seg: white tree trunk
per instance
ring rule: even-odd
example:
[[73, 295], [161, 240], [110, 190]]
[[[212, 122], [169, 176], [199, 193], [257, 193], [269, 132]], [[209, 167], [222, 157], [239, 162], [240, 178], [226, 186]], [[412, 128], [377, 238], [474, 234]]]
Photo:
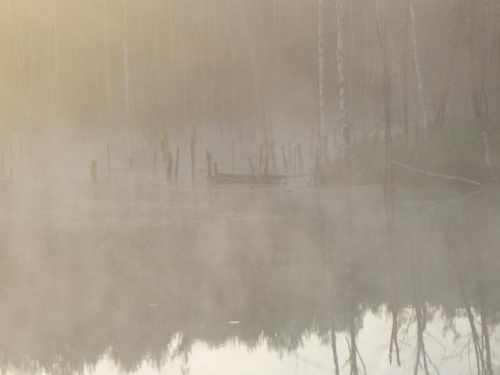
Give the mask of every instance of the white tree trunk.
[[325, 110], [324, 87], [324, 56], [323, 29], [324, 25], [323, 18], [323, 0], [318, 0], [318, 71], [319, 79], [318, 78], [319, 89], [319, 144], [321, 155], [321, 159], [322, 167], [326, 166], [329, 160], [328, 143], [328, 139], [326, 127]]
[[108, 31], [107, 8], [107, 0], [103, 0], [104, 28], [104, 42], [105, 76], [105, 82], [106, 92], [108, 111], [108, 115], [110, 115], [112, 111], [111, 96], [111, 89], [109, 73], [109, 53], [108, 48], [109, 50], [108, 39]]
[[418, 111], [422, 114], [424, 134], [428, 132], [428, 119], [427, 112], [425, 107], [424, 98], [424, 90], [420, 65], [418, 55], [417, 40], [415, 28], [415, 19], [413, 7], [411, 0], [409, 0], [408, 3], [410, 15], [410, 30], [412, 46], [412, 53], [413, 63], [415, 71], [415, 75], [417, 80], [417, 95]]
[[59, 50], [58, 33], [57, 10], [56, 4], [56, 0], [52, 0], [52, 4], [53, 38], [53, 54], [54, 52], [53, 60], [54, 58], [53, 64], [54, 74], [55, 106], [58, 107], [60, 102], [59, 73]]
[[337, 0], [336, 4], [337, 8], [337, 67], [339, 90], [339, 103], [341, 119], [341, 130], [342, 134], [341, 139], [341, 153], [344, 167], [348, 167], [348, 152], [350, 132], [348, 120], [348, 115], [346, 99], [345, 86], [344, 52], [344, 13], [342, 0]]
[[168, 0], [168, 10], [169, 16], [168, 20], [169, 26], [169, 36], [170, 58], [170, 66], [168, 78], [169, 78], [168, 86], [170, 87], [169, 94], [169, 108], [170, 112], [169, 115], [172, 116], [173, 109], [174, 107], [174, 103], [173, 98], [176, 91], [176, 83], [174, 71], [175, 61], [174, 57], [176, 52], [175, 45], [174, 32], [173, 21], [174, 17], [173, 16], [173, 0]]
[[127, 119], [129, 118], [130, 112], [130, 82], [129, 61], [127, 36], [128, 22], [127, 0], [124, 0], [124, 37], [122, 42], [123, 46], [124, 72], [124, 90], [125, 110]]
[[19, 63], [20, 83], [22, 95], [23, 107], [26, 113], [30, 112], [29, 111], [29, 105], [31, 102], [29, 96], [29, 71], [27, 74], [26, 70], [24, 39], [23, 32], [21, 26], [22, 24], [21, 19], [21, 2], [18, 0], [17, 2], [16, 15], [16, 27], [18, 42], [16, 45], [16, 50]]
[[124, 38], [122, 42], [123, 43], [123, 47], [124, 69], [124, 73], [125, 85], [124, 92], [125, 106], [125, 110], [127, 118], [129, 117], [130, 113], [130, 100], [129, 96], [130, 88], [129, 62], [128, 55], [128, 49], [127, 40]]
[[[29, 57], [29, 93], [30, 107], [33, 112], [35, 109], [35, 57], [34, 53], [33, 32], [33, 28], [31, 27], [29, 29], [29, 48], [30, 52]], [[31, 26], [32, 19], [31, 7], [28, 7], [28, 18]]]

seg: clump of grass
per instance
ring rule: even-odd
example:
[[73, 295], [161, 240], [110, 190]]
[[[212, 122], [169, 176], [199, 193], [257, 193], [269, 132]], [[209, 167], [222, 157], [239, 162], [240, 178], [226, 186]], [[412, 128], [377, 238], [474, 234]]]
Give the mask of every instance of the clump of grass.
[[[436, 173], [457, 176], [482, 182], [489, 178], [491, 172], [486, 163], [482, 129], [472, 124], [464, 123], [449, 124], [428, 137], [423, 136], [405, 141], [404, 136], [395, 136], [393, 142], [392, 159], [420, 169]], [[382, 138], [375, 148], [371, 142], [360, 142], [352, 147], [351, 151], [352, 173], [352, 179], [354, 184], [383, 184], [385, 172], [384, 142]], [[426, 186], [430, 183], [429, 177], [410, 171], [395, 167], [395, 176], [398, 184], [414, 186]], [[500, 177], [500, 138], [491, 131], [488, 138], [494, 173]], [[342, 176], [342, 165], [340, 160], [336, 160], [332, 166], [332, 176]], [[436, 184], [450, 183], [446, 180], [432, 182]]]

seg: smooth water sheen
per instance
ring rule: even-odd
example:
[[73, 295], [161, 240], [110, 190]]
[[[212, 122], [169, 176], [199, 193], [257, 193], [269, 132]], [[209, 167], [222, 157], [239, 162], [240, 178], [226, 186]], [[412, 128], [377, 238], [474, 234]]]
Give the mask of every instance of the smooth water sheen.
[[[497, 192], [455, 187], [421, 190], [399, 190], [394, 198], [395, 225], [387, 225], [387, 208], [380, 187], [339, 188], [330, 191], [293, 185], [267, 187], [169, 186], [154, 179], [127, 180], [90, 182], [78, 180], [4, 184], [0, 186], [1, 221], [0, 230], [0, 366], [5, 374], [127, 374], [334, 374], [334, 352], [336, 350], [341, 374], [413, 374], [416, 368], [419, 373], [464, 374], [499, 370], [500, 334], [498, 327], [500, 307], [500, 197]], [[398, 367], [395, 344], [391, 345], [391, 335], [396, 337], [401, 362]]]

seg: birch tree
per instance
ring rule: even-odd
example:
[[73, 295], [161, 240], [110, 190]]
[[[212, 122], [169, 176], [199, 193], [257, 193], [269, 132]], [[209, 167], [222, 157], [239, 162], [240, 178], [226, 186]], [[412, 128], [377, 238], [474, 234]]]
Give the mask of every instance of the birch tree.
[[417, 110], [421, 113], [422, 117], [424, 133], [427, 133], [428, 129], [428, 118], [424, 100], [424, 89], [423, 85], [421, 69], [420, 64], [418, 53], [417, 36], [415, 28], [415, 17], [413, 7], [412, 0], [408, 0], [408, 8], [410, 19], [410, 29], [412, 49], [412, 53], [413, 65], [415, 73], [417, 84], [417, 103], [418, 107]]
[[403, 124], [405, 141], [409, 141], [409, 125], [408, 102], [408, 53], [410, 34], [410, 8], [409, 4], [411, 0], [405, 0], [404, 13], [405, 22], [404, 25], [404, 30], [402, 54], [402, 86], [403, 96], [402, 100], [403, 104], [403, 119], [402, 117]]
[[124, 91], [125, 109], [127, 120], [130, 115], [130, 97], [129, 99], [130, 91], [130, 81], [129, 62], [128, 39], [127, 40], [128, 34], [127, 30], [128, 28], [128, 19], [127, 0], [124, 0], [124, 34], [122, 42], [123, 52], [124, 77]]
[[105, 81], [106, 95], [107, 101], [108, 115], [111, 115], [112, 111], [111, 92], [110, 76], [109, 61], [109, 53], [108, 30], [107, 5], [107, 0], [102, 0], [103, 12], [103, 20], [104, 42], [104, 54], [105, 76]]
[[448, 59], [448, 63], [443, 84], [441, 90], [437, 109], [433, 121], [431, 130], [434, 131], [441, 127], [444, 123], [449, 93], [452, 81], [452, 75], [457, 51], [459, 43], [459, 39], [462, 32], [462, 27], [464, 19], [464, 0], [458, 0], [457, 9], [457, 14], [453, 31], [450, 42], [451, 44], [451, 50]]
[[58, 28], [57, 11], [57, 7], [56, 0], [52, 0], [52, 12], [53, 34], [53, 57], [54, 91], [54, 100], [56, 109], [59, 105], [60, 101], [60, 88], [59, 83], [60, 85], [59, 66], [59, 45]]
[[349, 154], [350, 132], [351, 130], [348, 121], [348, 113], [346, 100], [345, 83], [344, 54], [344, 17], [343, 0], [336, 0], [337, 18], [337, 73], [339, 89], [339, 104], [341, 124], [341, 154], [344, 168], [348, 174], [348, 178], [350, 178], [350, 161]]
[[329, 161], [328, 148], [328, 139], [326, 127], [325, 112], [324, 83], [324, 35], [323, 30], [324, 26], [323, 9], [323, 0], [318, 0], [318, 68], [319, 100], [319, 148], [321, 155], [321, 168], [325, 168]]
[[384, 21], [381, 20], [378, 0], [377, 0], [376, 5], [377, 29], [378, 38], [380, 46], [382, 61], [383, 76], [382, 78], [385, 126], [384, 132], [385, 142], [385, 169], [384, 192], [387, 197], [391, 196], [393, 192], [393, 180], [391, 160], [392, 148], [392, 121], [391, 98], [391, 85], [390, 70], [388, 50], [387, 12], [384, 6]]

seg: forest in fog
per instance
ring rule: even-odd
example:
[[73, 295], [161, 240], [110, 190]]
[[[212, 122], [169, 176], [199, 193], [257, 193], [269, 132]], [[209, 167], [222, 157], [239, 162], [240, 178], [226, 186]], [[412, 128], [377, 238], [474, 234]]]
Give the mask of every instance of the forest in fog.
[[[412, 136], [464, 121], [472, 126], [498, 128], [500, 92], [500, 5], [497, 1], [475, 0], [350, 0], [337, 1], [269, 0], [87, 0], [5, 0], [0, 3], [0, 41], [2, 52], [0, 63], [0, 116], [2, 129], [61, 127], [105, 127], [125, 124], [145, 129], [192, 127], [253, 127], [275, 136], [295, 121], [315, 130], [321, 125], [327, 134], [340, 131], [343, 116], [338, 104], [344, 90], [348, 125], [356, 132], [372, 132], [384, 119], [384, 96], [388, 94], [393, 127]], [[324, 88], [320, 95], [319, 80]]]
[[277, 375], [270, 363], [298, 368], [299, 359], [317, 373], [382, 374], [459, 374], [495, 375], [500, 373], [500, 258], [498, 252], [500, 216], [500, 0], [0, 0], [0, 301], [0, 369], [2, 373], [109, 374], [108, 361], [115, 364], [117, 374], [144, 374], [147, 363], [164, 374], [171, 365], [184, 374], [220, 373], [209, 366], [219, 366], [232, 375], [245, 367], [244, 361], [265, 370], [248, 369], [249, 373]]

